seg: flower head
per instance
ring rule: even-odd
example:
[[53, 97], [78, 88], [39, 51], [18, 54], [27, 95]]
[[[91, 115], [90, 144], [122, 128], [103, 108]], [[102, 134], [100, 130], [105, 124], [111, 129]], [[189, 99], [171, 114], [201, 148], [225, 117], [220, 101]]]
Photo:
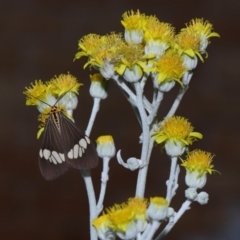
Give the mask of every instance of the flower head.
[[121, 49], [119, 49], [120, 57], [121, 55], [120, 61], [119, 63], [115, 65], [115, 69], [118, 74], [123, 76], [127, 81], [131, 82], [135, 82], [140, 80], [144, 73], [145, 72], [149, 72], [151, 68], [148, 68], [148, 61], [154, 57], [154, 55], [146, 55], [144, 54], [144, 50], [142, 45], [130, 44], [126, 45], [122, 45]]
[[118, 234], [116, 235], [124, 235], [126, 240], [127, 239], [131, 239], [135, 238], [138, 232], [137, 227], [135, 223], [135, 214], [133, 210], [126, 204], [125, 204], [117, 205], [117, 204], [107, 210], [107, 212], [110, 222], [110, 228]]
[[97, 144], [97, 150], [98, 156], [102, 158], [106, 157], [111, 158], [115, 155], [115, 151], [116, 151], [113, 138], [111, 135], [103, 135], [105, 136], [101, 136], [96, 140]]
[[62, 74], [51, 79], [51, 80], [44, 83], [40, 80], [36, 81], [29, 86], [24, 93], [27, 96], [26, 105], [36, 105], [41, 114], [39, 115], [38, 119], [40, 122], [39, 130], [37, 136], [39, 138], [44, 129], [46, 122], [50, 115], [52, 107], [56, 107], [56, 111], [62, 112], [66, 116], [72, 120], [72, 111], [76, 108], [78, 101], [77, 96], [79, 88], [82, 84], [78, 82], [75, 77], [68, 73], [69, 74]]
[[141, 43], [143, 39], [143, 35], [146, 18], [145, 15], [140, 13], [139, 10], [135, 13], [133, 12], [135, 11], [125, 12], [123, 15], [123, 19], [121, 22], [125, 29], [125, 34], [124, 34], [126, 42], [130, 44], [137, 44]]
[[198, 149], [191, 152], [188, 152], [186, 160], [182, 160], [182, 162], [181, 166], [185, 167], [187, 171], [194, 172], [192, 171], [197, 171], [200, 177], [201, 176], [207, 173], [212, 174], [215, 170], [213, 169], [214, 165], [212, 165], [212, 160], [214, 156], [213, 154]]
[[24, 93], [27, 96], [26, 101], [26, 105], [38, 105], [42, 99], [42, 101], [45, 101], [48, 93], [48, 88], [46, 84], [45, 84], [40, 80], [35, 80], [35, 81], [33, 84], [32, 82], [30, 87], [26, 87], [26, 91], [22, 93]]
[[157, 220], [158, 221], [163, 220], [167, 217], [168, 213], [168, 208], [169, 204], [167, 200], [165, 198], [161, 197], [152, 197], [151, 199], [150, 197], [150, 202], [149, 206], [147, 210], [147, 215], [149, 219]]
[[101, 240], [110, 239], [108, 238], [110, 235], [114, 238], [111, 239], [115, 239], [114, 236], [115, 235], [113, 231], [109, 228], [110, 222], [109, 218], [107, 214], [105, 214], [97, 218], [92, 221], [93, 226], [96, 228], [98, 235], [98, 236]]
[[173, 140], [175, 142], [179, 141], [186, 145], [188, 145], [192, 144], [192, 142], [198, 138], [201, 139], [203, 135], [198, 132], [193, 132], [193, 127], [190, 122], [186, 119], [182, 117], [178, 116], [174, 116], [166, 119], [159, 125], [161, 125], [159, 129], [153, 136], [156, 142], [159, 144], [169, 140]]
[[183, 75], [186, 71], [186, 69], [184, 65], [183, 64], [183, 60], [180, 55], [176, 52], [171, 50], [169, 50], [161, 58], [154, 62], [153, 72], [156, 73], [156, 77], [159, 84], [160, 84], [166, 81], [176, 81], [182, 84], [180, 80]]
[[211, 164], [212, 162], [213, 155], [211, 153], [202, 151], [200, 150], [195, 150], [193, 151], [188, 153], [187, 156], [186, 160], [182, 160], [182, 162], [181, 166], [185, 167], [186, 169], [185, 183], [191, 188], [201, 188], [206, 184], [207, 178], [207, 173], [211, 174], [212, 172], [217, 171], [212, 168], [215, 167]]
[[122, 34], [117, 34], [113, 32], [113, 33], [106, 35], [102, 36], [94, 34], [89, 34], [80, 39], [79, 43], [79, 47], [80, 51], [75, 55], [75, 59], [78, 59], [84, 56], [90, 57], [89, 58], [88, 62], [84, 65], [84, 68], [88, 66], [93, 66], [98, 69], [99, 68], [105, 68], [106, 66], [105, 67], [106, 62], [114, 64], [118, 60], [119, 56], [119, 48], [121, 48], [121, 46], [125, 44], [122, 38]]
[[212, 31], [213, 29], [212, 24], [211, 24], [207, 21], [203, 21], [205, 20], [201, 19], [195, 18], [197, 19], [192, 19], [188, 25], [187, 23], [187, 27], [182, 29], [181, 31], [186, 31], [191, 34], [198, 36], [198, 37], [200, 41], [199, 47], [199, 51], [201, 54], [204, 53], [209, 43], [209, 38], [214, 37], [219, 37], [221, 36], [217, 33]]
[[146, 199], [137, 197], [133, 197], [135, 198], [129, 198], [128, 201], [128, 205], [132, 210], [135, 214], [135, 219], [137, 226], [138, 232], [142, 232], [145, 228], [147, 224], [146, 223], [146, 212], [148, 201]]
[[198, 138], [200, 139], [202, 138], [202, 134], [198, 132], [193, 132], [193, 128], [190, 122], [186, 119], [182, 117], [177, 116], [173, 116], [164, 120], [164, 121], [160, 123], [160, 126], [159, 130], [154, 133], [153, 136], [155, 140], [158, 144], [164, 143], [165, 141], [165, 148], [168, 155], [173, 156], [178, 156], [182, 155], [185, 150], [185, 146], [188, 145], [192, 144], [192, 142]]
[[90, 94], [91, 96], [96, 98], [105, 99], [107, 96], [108, 95], [107, 90], [107, 82], [105, 78], [103, 78], [103, 76], [99, 73], [97, 73], [93, 75], [90, 75], [91, 83], [90, 90]]
[[203, 59], [200, 53], [199, 54], [200, 48], [200, 37], [197, 33], [190, 31], [181, 31], [180, 33], [175, 36], [175, 47], [178, 51], [180, 55], [185, 54], [190, 57], [193, 58], [196, 56], [198, 56], [203, 62]]

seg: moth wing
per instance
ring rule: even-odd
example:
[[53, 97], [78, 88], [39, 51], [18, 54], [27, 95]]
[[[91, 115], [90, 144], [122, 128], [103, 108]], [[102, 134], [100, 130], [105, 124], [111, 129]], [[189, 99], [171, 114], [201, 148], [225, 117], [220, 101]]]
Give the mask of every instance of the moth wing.
[[51, 118], [49, 118], [47, 122], [44, 130], [42, 144], [39, 153], [39, 165], [42, 176], [47, 180], [52, 180], [58, 177], [63, 174], [69, 169], [69, 165], [66, 161], [64, 150], [62, 137], [59, 131]]
[[78, 129], [74, 123], [68, 118], [62, 114], [61, 117], [61, 124], [62, 134], [64, 142], [65, 152], [66, 162], [74, 168], [81, 169], [90, 169], [96, 167], [98, 163], [98, 157], [95, 146], [94, 145], [88, 137]]

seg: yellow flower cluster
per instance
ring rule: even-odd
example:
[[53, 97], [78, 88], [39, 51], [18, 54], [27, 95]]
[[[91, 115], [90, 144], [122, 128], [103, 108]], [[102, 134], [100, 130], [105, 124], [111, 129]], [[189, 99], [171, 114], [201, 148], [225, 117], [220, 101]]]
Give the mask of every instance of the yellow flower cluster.
[[112, 207], [108, 208], [104, 214], [96, 219], [93, 220], [93, 226], [98, 230], [103, 228], [107, 228], [110, 229], [115, 232], [126, 232], [133, 227], [133, 223], [134, 224], [138, 221], [145, 221], [146, 219], [146, 211], [148, 203], [149, 202], [145, 199], [141, 198], [134, 197], [136, 198], [131, 198], [125, 203], [120, 204], [116, 204]]
[[[75, 77], [68, 73], [69, 74], [61, 74], [55, 77], [44, 83], [40, 80], [36, 80], [30, 87], [26, 87], [26, 91], [22, 92], [26, 95], [26, 105], [36, 106], [40, 112], [40, 116], [39, 114], [38, 119], [39, 123], [40, 121], [39, 130], [37, 134], [38, 139], [44, 130], [46, 122], [50, 115], [52, 106], [56, 106], [56, 111], [61, 112], [66, 116], [71, 119], [72, 117], [72, 110], [76, 108], [77, 103], [77, 99], [75, 95], [78, 94], [79, 87], [84, 84], [79, 83]], [[54, 105], [57, 104], [57, 106]]]
[[79, 44], [79, 52], [76, 53], [75, 60], [84, 56], [88, 57], [88, 61], [84, 66], [84, 68], [88, 66], [96, 68], [102, 73], [102, 69], [106, 70], [106, 65], [112, 64], [111, 74], [106, 74], [110, 79], [114, 73], [124, 77], [128, 81], [129, 77], [126, 77], [126, 72], [133, 71], [130, 73], [138, 76], [133, 79], [137, 81], [145, 74], [151, 73], [156, 74], [159, 85], [165, 81], [177, 81], [181, 84], [181, 78], [187, 70], [184, 64], [183, 55], [193, 58], [198, 57], [203, 60], [202, 54], [206, 53], [206, 48], [210, 42], [208, 38], [215, 37], [219, 37], [219, 33], [213, 32], [212, 24], [202, 19], [194, 19], [175, 35], [175, 31], [171, 24], [162, 22], [155, 16], [143, 14], [139, 11], [128, 11], [124, 13], [121, 22], [125, 29], [124, 35], [115, 33], [101, 36], [96, 34], [89, 34], [80, 39]]
[[40, 80], [35, 80], [33, 84], [32, 82], [30, 87], [26, 87], [26, 91], [22, 92], [27, 96], [26, 103], [26, 105], [39, 105], [40, 102], [46, 102], [48, 97], [51, 96], [57, 99], [63, 95], [61, 94], [63, 94], [69, 91], [73, 93], [78, 94], [79, 87], [84, 84], [79, 83], [75, 77], [68, 73], [69, 74], [62, 74], [51, 79], [51, 80], [44, 83]]

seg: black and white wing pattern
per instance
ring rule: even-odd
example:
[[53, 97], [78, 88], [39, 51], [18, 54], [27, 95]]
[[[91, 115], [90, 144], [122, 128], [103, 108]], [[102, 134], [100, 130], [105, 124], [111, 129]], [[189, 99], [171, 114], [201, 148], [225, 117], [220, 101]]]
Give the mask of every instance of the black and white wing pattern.
[[98, 162], [98, 158], [96, 150], [93, 144], [88, 137], [84, 134], [77, 128], [73, 122], [60, 112], [55, 113], [55, 115], [59, 121], [57, 123], [51, 116], [48, 118], [43, 136], [43, 140], [41, 148], [39, 152], [39, 164], [40, 170], [43, 176], [47, 180], [52, 180], [58, 177], [64, 173], [70, 168], [84, 169], [89, 168], [93, 168], [97, 166]]
[[66, 161], [71, 167], [79, 169], [87, 169], [95, 168], [98, 164], [98, 157], [95, 146], [93, 144], [89, 138], [77, 128], [75, 124], [68, 118], [62, 114], [61, 117], [61, 122], [62, 138], [64, 142], [64, 145]]
[[43, 138], [41, 147], [39, 153], [39, 165], [41, 173], [46, 180], [52, 180], [58, 177], [64, 173], [69, 169], [69, 165], [66, 161], [63, 144], [63, 140], [61, 135], [53, 120], [49, 117], [47, 121], [43, 135]]

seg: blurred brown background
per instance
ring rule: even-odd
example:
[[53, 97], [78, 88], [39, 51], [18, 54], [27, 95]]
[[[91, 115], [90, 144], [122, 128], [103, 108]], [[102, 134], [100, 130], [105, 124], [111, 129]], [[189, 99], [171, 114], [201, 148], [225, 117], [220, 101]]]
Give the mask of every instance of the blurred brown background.
[[[45, 181], [40, 174], [37, 161], [40, 142], [36, 138], [38, 113], [36, 109], [25, 106], [24, 88], [36, 79], [48, 80], [55, 75], [69, 72], [77, 77], [85, 85], [80, 91], [78, 108], [75, 112], [75, 119], [78, 126], [84, 131], [91, 111], [92, 100], [88, 93], [90, 70], [82, 70], [86, 59], [72, 62], [77, 49], [77, 42], [84, 35], [90, 33], [106, 34], [112, 31], [123, 32], [120, 22], [123, 12], [133, 9], [151, 15], [155, 15], [162, 21], [171, 22], [177, 31], [193, 18], [204, 17], [214, 25], [214, 30], [220, 34], [221, 38], [213, 38], [208, 50], [209, 58], [197, 66], [189, 89], [176, 113], [190, 119], [196, 130], [203, 133], [204, 139], [195, 143], [194, 147], [215, 153], [214, 166], [222, 173], [209, 176], [207, 184], [204, 188], [210, 195], [210, 202], [204, 206], [194, 203], [191, 210], [183, 216], [166, 239], [213, 240], [240, 240], [240, 199], [239, 195], [240, 155], [239, 141], [240, 63], [240, 13], [240, 1], [236, 0], [225, 1], [221, 0], [198, 1], [186, 0], [150, 0], [146, 1], [124, 0], [81, 1], [77, 0], [36, 0], [26, 1], [11, 0], [0, 2], [0, 97], [0, 122], [1, 145], [0, 153], [0, 239], [53, 239], [57, 240], [88, 239], [88, 204], [84, 184], [80, 174], [77, 170], [70, 171], [55, 181], [49, 182]], [[115, 85], [111, 84], [108, 98], [101, 103], [101, 108], [91, 138], [95, 139], [101, 134], [113, 134], [117, 149], [122, 149], [122, 154], [125, 159], [132, 156], [139, 156], [138, 138], [140, 129], [129, 105]], [[124, 201], [135, 193], [136, 173], [124, 169], [113, 159], [110, 164], [110, 179], [106, 196], [105, 207]], [[169, 161], [157, 146], [154, 150], [149, 171], [146, 196], [165, 196], [165, 184], [169, 169]], [[173, 207], [178, 209], [184, 200], [184, 170], [180, 176], [180, 187], [173, 201]], [[96, 195], [99, 191], [101, 165], [92, 171]], [[173, 100], [175, 89], [164, 100], [160, 116], [164, 116]]]

